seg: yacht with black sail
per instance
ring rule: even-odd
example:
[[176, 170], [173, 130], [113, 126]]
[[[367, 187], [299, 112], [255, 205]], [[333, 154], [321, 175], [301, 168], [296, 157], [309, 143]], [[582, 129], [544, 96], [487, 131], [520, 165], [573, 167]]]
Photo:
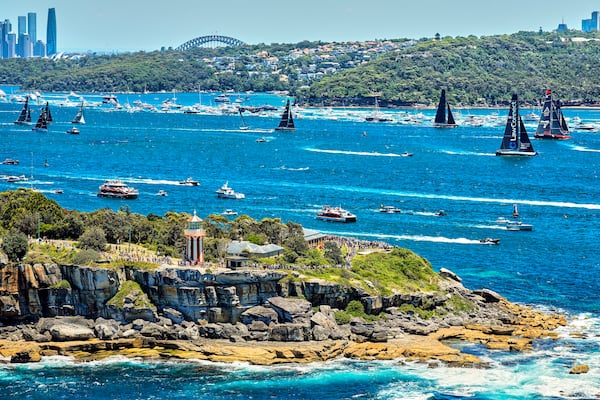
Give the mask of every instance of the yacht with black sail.
[[522, 119], [519, 113], [518, 94], [513, 94], [511, 99], [509, 113], [500, 149], [496, 151], [496, 156], [534, 156], [538, 154], [533, 148]]
[[278, 126], [274, 129], [276, 130], [285, 131], [293, 131], [296, 129], [291, 111], [289, 98], [288, 98], [285, 108]]
[[534, 137], [541, 139], [559, 139], [563, 140], [571, 138], [569, 128], [561, 110], [561, 104], [559, 100], [553, 100], [552, 92], [549, 88], [545, 93], [545, 97], [539, 122]]
[[14, 122], [15, 124], [20, 125], [28, 125], [32, 123], [31, 116], [31, 111], [29, 107], [29, 96], [27, 96], [24, 103], [23, 107], [18, 117]]
[[453, 128], [458, 126], [455, 121], [449, 104], [446, 99], [446, 90], [442, 89], [433, 126], [437, 128]]

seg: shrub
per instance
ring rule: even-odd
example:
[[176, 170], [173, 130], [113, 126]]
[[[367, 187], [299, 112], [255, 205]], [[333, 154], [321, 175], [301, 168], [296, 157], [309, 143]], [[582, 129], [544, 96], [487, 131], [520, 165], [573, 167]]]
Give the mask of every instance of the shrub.
[[73, 259], [73, 264], [82, 266], [91, 265], [96, 261], [100, 259], [100, 254], [96, 250], [88, 249], [83, 249], [76, 253]]
[[71, 287], [70, 283], [66, 280], [61, 280], [61, 281], [55, 284], [50, 286], [50, 289], [71, 289]]
[[13, 262], [17, 262], [23, 259], [27, 253], [28, 247], [28, 243], [27, 239], [25, 235], [21, 233], [13, 233], [3, 238], [1, 247], [4, 252], [7, 256], [9, 261]]
[[336, 311], [335, 313], [334, 311], [334, 316], [335, 320], [338, 325], [345, 325], [350, 323], [352, 316], [347, 313], [348, 312], [342, 311]]
[[106, 248], [107, 242], [105, 233], [103, 229], [98, 227], [91, 227], [86, 229], [83, 234], [79, 238], [79, 247], [83, 249], [89, 249], [99, 251], [104, 251]]

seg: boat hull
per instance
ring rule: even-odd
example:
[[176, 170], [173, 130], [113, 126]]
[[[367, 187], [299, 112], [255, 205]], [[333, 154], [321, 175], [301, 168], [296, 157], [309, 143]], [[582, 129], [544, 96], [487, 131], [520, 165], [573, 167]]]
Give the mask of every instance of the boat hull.
[[316, 219], [322, 220], [327, 222], [331, 222], [348, 223], [356, 222], [357, 220], [355, 216], [342, 217], [338, 217], [322, 215], [317, 215]]
[[496, 152], [496, 156], [533, 156], [537, 155], [537, 152], [525, 152], [521, 151], [501, 150], [497, 150]]
[[533, 136], [537, 139], [544, 139], [563, 140], [567, 140], [571, 138], [572, 137], [568, 135], [558, 134], [536, 134]]
[[130, 193], [132, 194], [126, 194], [106, 193], [100, 192], [96, 195], [99, 197], [107, 198], [122, 199], [136, 199], [138, 198], [138, 194]]

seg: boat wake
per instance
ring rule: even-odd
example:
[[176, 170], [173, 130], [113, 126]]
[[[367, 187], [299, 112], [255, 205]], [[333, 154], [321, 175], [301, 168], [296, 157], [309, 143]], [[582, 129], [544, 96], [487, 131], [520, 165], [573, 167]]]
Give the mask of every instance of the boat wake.
[[363, 152], [349, 151], [342, 150], [322, 149], [306, 148], [305, 150], [313, 152], [333, 154], [352, 155], [362, 156], [385, 157], [403, 157], [406, 155], [394, 153], [367, 152]]
[[347, 236], [372, 237], [378, 239], [391, 239], [407, 241], [424, 242], [446, 243], [465, 244], [475, 244], [480, 245], [481, 243], [479, 239], [457, 238], [449, 238], [441, 236], [413, 235], [396, 235], [382, 234], [351, 232], [329, 231], [321, 231], [321, 232], [334, 235]]
[[569, 147], [573, 150], [575, 151], [584, 152], [600, 153], [600, 150], [598, 149], [592, 149], [582, 146], [576, 146], [570, 145]]
[[295, 171], [307, 171], [311, 168], [307, 167], [299, 167], [295, 168], [291, 167], [286, 167], [285, 165], [278, 167], [272, 169], [276, 170], [280, 170]]
[[441, 152], [447, 154], [452, 155], [479, 156], [486, 156], [495, 157], [495, 154], [493, 153], [470, 152], [466, 151], [459, 151], [445, 150], [441, 150]]

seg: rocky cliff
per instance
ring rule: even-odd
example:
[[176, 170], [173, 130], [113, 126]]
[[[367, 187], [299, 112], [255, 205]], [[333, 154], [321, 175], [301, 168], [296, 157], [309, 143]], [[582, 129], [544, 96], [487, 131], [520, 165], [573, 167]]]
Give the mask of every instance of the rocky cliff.
[[[418, 336], [434, 342], [450, 338], [479, 341], [495, 348], [522, 349], [530, 347], [532, 338], [549, 335], [551, 330], [564, 323], [564, 317], [536, 313], [525, 307], [515, 306], [490, 290], [472, 291], [463, 287], [458, 277], [449, 271], [440, 272], [440, 290], [434, 293], [407, 293], [373, 297], [361, 289], [317, 279], [306, 279], [296, 272], [297, 279], [286, 279], [288, 272], [269, 270], [224, 270], [218, 273], [204, 273], [195, 268], [165, 267], [150, 271], [129, 268], [115, 269], [50, 264], [20, 265], [3, 264], [0, 270], [0, 340], [37, 342], [33, 349], [10, 353], [0, 345], [0, 355], [12, 354], [14, 361], [33, 361], [41, 354], [62, 354], [60, 349], [74, 349], [57, 343], [80, 341], [77, 350], [95, 352], [119, 349], [155, 347], [159, 341], [161, 348], [184, 351], [192, 346], [197, 355], [200, 339], [228, 339], [231, 343], [302, 342], [322, 342], [321, 350], [330, 357], [342, 355], [365, 358], [387, 354], [392, 357], [414, 353], [390, 343], [411, 343], [407, 338]], [[343, 310], [353, 300], [360, 301], [368, 315], [379, 315], [374, 319], [353, 318], [340, 326], [335, 316], [336, 310]], [[269, 358], [287, 362], [294, 358], [294, 352], [285, 353], [273, 348]], [[465, 362], [464, 358], [456, 357], [456, 350], [444, 347], [445, 356]], [[431, 311], [427, 318], [414, 310]], [[307, 360], [301, 351], [296, 357]], [[335, 340], [335, 345], [324, 344]], [[359, 343], [372, 343], [361, 347]]]

